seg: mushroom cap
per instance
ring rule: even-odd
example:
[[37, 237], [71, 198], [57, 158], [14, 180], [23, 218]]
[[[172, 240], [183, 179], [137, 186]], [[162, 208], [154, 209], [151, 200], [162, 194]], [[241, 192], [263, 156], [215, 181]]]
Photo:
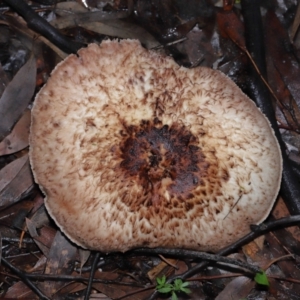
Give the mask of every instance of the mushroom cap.
[[107, 252], [128, 250], [139, 247], [162, 247], [195, 249], [205, 251], [217, 251], [250, 232], [250, 225], [260, 223], [268, 216], [278, 193], [281, 179], [282, 161], [279, 146], [267, 119], [247, 96], [228, 78], [220, 72], [203, 67], [189, 69], [179, 66], [170, 58], [145, 49], [135, 40], [104, 41], [100, 45], [92, 44], [78, 52], [78, 56], [70, 55], [56, 67], [47, 83], [41, 90], [34, 101], [30, 139], [30, 158], [34, 176], [45, 196], [45, 204], [50, 215], [61, 229], [73, 242], [85, 248]]

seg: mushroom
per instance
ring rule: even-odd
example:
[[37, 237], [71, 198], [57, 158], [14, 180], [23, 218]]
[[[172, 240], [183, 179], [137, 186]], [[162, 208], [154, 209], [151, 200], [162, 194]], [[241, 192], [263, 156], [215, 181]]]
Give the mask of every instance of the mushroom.
[[262, 222], [268, 215], [277, 196], [281, 180], [282, 162], [279, 146], [267, 119], [247, 96], [227, 77], [218, 71], [203, 67], [188, 69], [177, 65], [172, 58], [144, 49], [137, 40], [105, 41], [99, 45], [92, 44], [78, 52], [78, 56], [70, 55], [56, 67], [47, 83], [37, 95], [32, 110], [32, 121], [30, 139], [30, 159], [35, 180], [45, 195], [45, 205], [50, 215], [65, 234], [80, 247], [106, 252], [123, 251], [139, 247], [161, 247], [194, 249], [214, 252], [240, 238], [250, 232], [250, 225]]

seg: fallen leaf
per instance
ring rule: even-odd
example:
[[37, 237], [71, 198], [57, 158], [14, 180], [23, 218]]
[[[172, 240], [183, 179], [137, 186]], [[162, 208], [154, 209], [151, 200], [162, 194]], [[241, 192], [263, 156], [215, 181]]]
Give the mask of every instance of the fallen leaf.
[[[73, 270], [73, 266], [70, 262], [74, 260], [76, 256], [77, 252], [77, 248], [73, 245], [70, 242], [60, 231], [57, 231], [49, 252], [47, 264], [45, 270], [45, 274], [55, 274], [60, 275], [58, 274], [70, 275]], [[62, 287], [69, 284], [61, 281], [45, 281], [39, 285], [46, 295], [51, 296], [58, 292]]]
[[29, 136], [30, 127], [31, 119], [31, 112], [28, 108], [18, 122], [17, 122], [12, 131], [9, 135], [4, 138], [0, 144], [0, 155], [5, 155], [17, 152], [23, 149], [28, 146], [29, 142], [28, 138]]
[[36, 228], [40, 228], [44, 226], [48, 226], [50, 222], [50, 218], [48, 214], [44, 205], [41, 205], [34, 213], [31, 218], [30, 220], [35, 223]]
[[35, 265], [31, 268], [27, 270], [28, 273], [39, 272], [39, 271], [43, 272], [44, 269], [46, 264], [47, 260], [46, 256], [42, 255], [38, 260]]
[[[144, 289], [140, 287], [121, 285], [116, 286], [116, 284], [104, 283], [93, 283], [93, 288], [113, 299], [121, 297], [125, 297], [127, 294]], [[119, 276], [117, 273], [107, 272], [100, 272], [98, 269], [95, 274], [94, 278], [98, 279], [109, 280], [118, 280]], [[133, 294], [128, 297], [128, 299], [133, 300], [140, 300], [147, 299], [147, 297], [152, 292], [148, 290], [139, 293]], [[88, 277], [86, 276], [89, 276], [84, 274], [83, 276]]]
[[45, 256], [48, 256], [49, 254], [50, 249], [56, 234], [56, 230], [53, 228], [46, 226], [40, 228], [39, 233], [38, 235], [36, 229], [37, 228], [35, 223], [30, 220], [26, 219], [26, 222], [28, 230], [30, 234], [34, 240], [37, 245]]
[[55, 19], [50, 23], [55, 27], [59, 29], [66, 28], [70, 28], [87, 23], [106, 20], [114, 20], [114, 21], [119, 18], [123, 18], [128, 17], [128, 12], [124, 11], [114, 12], [92, 11], [93, 12], [89, 11], [83, 13], [69, 14], [66, 16]]
[[0, 98], [3, 93], [5, 89], [9, 82], [9, 80], [6, 74], [3, 69], [1, 63], [0, 66]]
[[[167, 277], [172, 276], [174, 272], [174, 268], [172, 267], [164, 261], [161, 261], [159, 264], [154, 267], [147, 273], [148, 277], [152, 282], [153, 283], [155, 283], [156, 279], [157, 278], [163, 276], [161, 275], [165, 275]], [[177, 264], [178, 260], [176, 259], [167, 259], [173, 264]]]
[[30, 288], [26, 286], [23, 282], [19, 281], [10, 287], [5, 295], [4, 299], [30, 299], [32, 300], [39, 299], [38, 296], [33, 293]]
[[[80, 26], [88, 30], [105, 35], [116, 37], [125, 38], [138, 39], [144, 45], [149, 49], [159, 46], [160, 44], [150, 33], [143, 28], [137, 25], [123, 20], [116, 19], [117, 13], [113, 20], [108, 19], [104, 20], [100, 18], [95, 19], [91, 12], [80, 4], [76, 2], [62, 2], [57, 4], [55, 11], [61, 17], [56, 19], [50, 23], [57, 28], [63, 29], [72, 26]], [[97, 11], [99, 12], [95, 12], [101, 15], [102, 12]], [[85, 19], [81, 17], [85, 15]]]
[[219, 300], [228, 299], [235, 300], [239, 300], [243, 298], [246, 298], [247, 296], [254, 287], [255, 285], [254, 281], [248, 278], [248, 277], [241, 276], [234, 279], [228, 283], [221, 293], [214, 299]]
[[[300, 113], [299, 109], [300, 103], [300, 85], [298, 79], [300, 75], [300, 66], [298, 60], [293, 51], [292, 46], [290, 43], [288, 34], [278, 18], [274, 12], [270, 11], [266, 14], [265, 26], [266, 46], [267, 53], [271, 58], [274, 64], [275, 69], [279, 72], [279, 75], [289, 91], [293, 99], [286, 98], [281, 100], [285, 103], [285, 106], [291, 110], [298, 120], [300, 119]], [[290, 103], [294, 100], [297, 104]], [[277, 84], [274, 88], [274, 90], [277, 89]]]
[[1, 264], [2, 252], [2, 236], [0, 231], [0, 262]]
[[28, 155], [25, 155], [20, 158], [15, 160], [0, 170], [0, 210], [19, 201], [25, 193], [29, 191], [33, 186], [34, 184], [29, 163]]
[[80, 262], [80, 274], [82, 269], [82, 268], [87, 261], [90, 256], [91, 252], [91, 251], [80, 248], [79, 250]]
[[98, 33], [115, 37], [125, 38], [132, 39], [138, 39], [148, 49], [155, 48], [161, 44], [149, 33], [141, 27], [122, 20], [106, 20], [101, 22], [84, 23], [80, 25], [84, 28]]
[[294, 40], [294, 38], [299, 28], [300, 24], [300, 4], [298, 1], [297, 8], [297, 9], [295, 17], [293, 22], [292, 27], [290, 31], [290, 39], [293, 40]]
[[8, 85], [2, 95], [0, 101], [0, 141], [2, 141], [7, 134], [11, 131], [13, 127], [19, 119], [24, 111], [27, 107], [31, 100], [35, 89], [36, 79], [36, 64], [34, 56], [32, 55], [21, 69], [17, 73], [12, 80]]

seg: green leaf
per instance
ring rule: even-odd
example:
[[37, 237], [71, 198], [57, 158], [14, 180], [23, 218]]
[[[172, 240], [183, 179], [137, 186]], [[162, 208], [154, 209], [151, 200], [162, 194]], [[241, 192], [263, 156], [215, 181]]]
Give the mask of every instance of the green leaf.
[[187, 294], [191, 293], [191, 290], [188, 288], [181, 287], [180, 291]]
[[166, 276], [164, 275], [163, 274], [162, 278], [157, 277], [156, 280], [159, 285], [164, 285], [166, 281]]
[[183, 283], [181, 279], [175, 279], [174, 284], [174, 290], [176, 291], [180, 291]]
[[189, 284], [189, 282], [186, 282], [182, 283], [181, 287], [187, 287]]
[[256, 273], [255, 278], [254, 276], [254, 281], [258, 284], [266, 286], [269, 286], [270, 285], [268, 279], [268, 278], [265, 272], [263, 271]]
[[175, 292], [173, 290], [171, 300], [178, 300], [178, 298]]
[[169, 286], [165, 286], [156, 290], [159, 292], [162, 293], [168, 293], [172, 291], [173, 290], [173, 286], [171, 285]]

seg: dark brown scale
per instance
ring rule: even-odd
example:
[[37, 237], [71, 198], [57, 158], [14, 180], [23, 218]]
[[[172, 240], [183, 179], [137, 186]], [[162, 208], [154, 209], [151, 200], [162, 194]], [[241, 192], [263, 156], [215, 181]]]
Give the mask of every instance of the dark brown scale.
[[125, 139], [120, 148], [122, 161], [120, 165], [125, 172], [126, 176], [132, 176], [135, 180], [139, 180], [140, 184], [152, 194], [151, 201], [154, 206], [161, 204], [164, 198], [160, 191], [163, 178], [170, 178], [163, 190], [167, 190], [172, 198], [175, 197], [182, 202], [185, 199], [193, 197], [193, 189], [202, 183], [201, 177], [208, 177], [208, 170], [210, 166], [200, 148], [196, 145], [197, 139], [186, 127], [175, 123], [170, 127], [167, 125], [162, 125], [158, 118], [155, 118], [153, 122], [146, 120], [142, 120], [139, 126], [126, 126], [126, 131], [130, 136], [127, 138], [122, 135]]

